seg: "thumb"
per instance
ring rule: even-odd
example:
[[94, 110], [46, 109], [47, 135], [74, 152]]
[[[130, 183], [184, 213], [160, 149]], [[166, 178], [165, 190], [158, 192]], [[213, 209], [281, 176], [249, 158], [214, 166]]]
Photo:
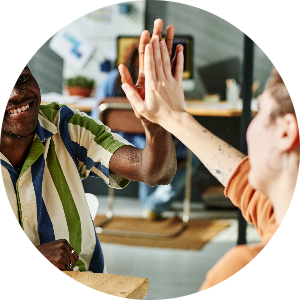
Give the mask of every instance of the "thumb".
[[144, 105], [144, 101], [139, 95], [137, 91], [130, 85], [126, 83], [124, 83], [123, 85], [122, 83], [122, 88], [126, 96], [129, 101], [134, 107], [136, 111], [140, 113]]

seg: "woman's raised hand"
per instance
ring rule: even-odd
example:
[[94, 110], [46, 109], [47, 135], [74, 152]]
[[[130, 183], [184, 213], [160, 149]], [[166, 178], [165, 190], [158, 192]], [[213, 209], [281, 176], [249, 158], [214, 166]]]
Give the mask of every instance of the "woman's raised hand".
[[164, 125], [175, 113], [184, 111], [183, 105], [184, 101], [184, 95], [182, 85], [183, 61], [183, 46], [178, 44], [172, 68], [171, 67], [170, 59], [167, 47], [165, 41], [159, 41], [159, 37], [156, 36], [152, 38], [152, 42], [146, 45], [144, 59], [145, 83], [145, 100], [143, 100], [134, 88], [130, 85], [126, 83], [122, 85], [122, 87], [128, 99], [136, 111], [151, 122], [156, 123], [164, 127]]

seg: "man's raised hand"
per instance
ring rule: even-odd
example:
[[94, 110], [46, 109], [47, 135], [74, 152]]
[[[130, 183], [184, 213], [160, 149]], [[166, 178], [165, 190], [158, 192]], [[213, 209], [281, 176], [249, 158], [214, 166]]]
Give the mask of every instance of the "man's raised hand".
[[[144, 30], [141, 35], [139, 45], [139, 74], [138, 79], [136, 83], [133, 82], [130, 74], [128, 70], [125, 65], [121, 64], [118, 68], [121, 76], [121, 80], [123, 84], [126, 83], [135, 89], [141, 98], [145, 100], [145, 70], [144, 66], [145, 46], [149, 43], [150, 39], [150, 31]], [[167, 46], [169, 57], [171, 57], [172, 52], [173, 42], [175, 31], [174, 25], [169, 25], [167, 28], [165, 41]], [[162, 19], [158, 19], [154, 21], [153, 36], [158, 36], [160, 41], [162, 39], [163, 23]]]

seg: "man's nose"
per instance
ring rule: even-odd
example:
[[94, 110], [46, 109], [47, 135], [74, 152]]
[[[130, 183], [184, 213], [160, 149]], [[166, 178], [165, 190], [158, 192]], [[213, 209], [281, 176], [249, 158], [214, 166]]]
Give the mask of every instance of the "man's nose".
[[13, 89], [10, 95], [9, 101], [14, 101], [18, 102], [18, 101], [22, 100], [22, 99], [24, 96], [26, 92], [25, 89], [23, 89], [19, 86], [16, 84]]

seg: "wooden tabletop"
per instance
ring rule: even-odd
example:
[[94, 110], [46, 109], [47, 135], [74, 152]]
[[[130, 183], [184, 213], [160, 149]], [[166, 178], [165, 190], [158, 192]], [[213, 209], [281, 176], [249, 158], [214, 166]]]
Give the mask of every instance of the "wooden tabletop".
[[[80, 100], [73, 103], [66, 103], [66, 105], [74, 108], [84, 112], [91, 112], [93, 105], [91, 105], [90, 100], [88, 103], [83, 100], [81, 102]], [[50, 102], [41, 100], [41, 105], [46, 105], [50, 103]], [[63, 104], [62, 102], [61, 104]]]
[[[240, 102], [240, 105], [235, 106], [225, 101], [223, 101], [216, 103], [208, 103], [201, 100], [191, 100], [185, 100], [185, 110], [194, 116], [201, 116], [224, 117], [236, 117], [241, 116], [242, 110], [242, 106]], [[89, 101], [85, 101], [85, 99], [81, 99], [73, 103], [68, 103], [67, 105], [74, 108], [81, 110], [82, 111], [89, 112], [93, 109], [93, 104]], [[42, 101], [41, 105], [42, 104], [47, 104], [50, 102]], [[252, 111], [255, 113], [257, 110]], [[112, 100], [115, 98], [109, 98]], [[122, 98], [126, 99], [125, 97]]]
[[124, 298], [137, 299], [144, 299], [148, 293], [149, 285], [148, 279], [140, 277], [127, 276], [106, 274], [98, 273], [85, 272], [71, 271], [62, 271], [66, 274], [75, 280], [89, 287], [104, 293]]
[[186, 100], [185, 103], [185, 110], [189, 113], [194, 116], [203, 116], [224, 117], [232, 117], [241, 116], [242, 110], [242, 109], [237, 106], [235, 106], [225, 101], [220, 102], [216, 103], [208, 103], [201, 100]]

